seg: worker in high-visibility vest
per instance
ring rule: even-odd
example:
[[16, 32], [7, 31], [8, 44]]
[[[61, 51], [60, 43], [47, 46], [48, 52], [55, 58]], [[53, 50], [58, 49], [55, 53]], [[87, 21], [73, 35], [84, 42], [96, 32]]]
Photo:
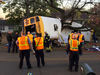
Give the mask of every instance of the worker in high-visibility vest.
[[71, 32], [68, 37], [68, 43], [69, 41], [69, 40], [73, 39], [72, 38], [73, 33], [74, 35], [74, 31], [71, 31]]
[[79, 48], [81, 53], [79, 54], [83, 54], [82, 49], [82, 45], [84, 44], [84, 40], [85, 40], [83, 33], [82, 35], [80, 30], [78, 33], [78, 38], [77, 39], [80, 43], [80, 44]]
[[22, 36], [18, 38], [16, 42], [16, 45], [19, 46], [19, 56], [20, 58], [19, 69], [22, 69], [24, 56], [25, 56], [28, 69], [32, 68], [31, 64], [30, 63], [30, 53], [31, 43], [30, 39], [26, 36], [25, 35], [25, 34], [22, 30], [21, 35]]
[[33, 36], [30, 32], [29, 30], [27, 33], [27, 35], [29, 38], [31, 42], [32, 44], [33, 42]]
[[27, 33], [27, 35], [29, 38], [31, 42], [31, 49], [33, 52], [34, 54], [35, 52], [33, 49], [33, 44], [32, 46], [33, 40], [33, 36], [30, 32], [29, 30]]
[[69, 52], [69, 67], [68, 71], [72, 72], [72, 69], [75, 63], [75, 71], [77, 72], [78, 71], [78, 67], [79, 55], [79, 48], [80, 42], [77, 40], [75, 35], [72, 35], [72, 39], [70, 40], [69, 41], [67, 49], [68, 48], [66, 51], [67, 55]]
[[35, 36], [37, 38], [34, 38], [33, 45], [34, 51], [35, 49], [35, 54], [37, 61], [37, 67], [40, 67], [40, 57], [41, 59], [42, 66], [45, 66], [44, 55], [44, 51], [43, 53], [44, 47], [44, 40], [41, 36], [41, 35], [37, 33]]
[[45, 34], [45, 42], [46, 52], [51, 52], [50, 41], [50, 36], [46, 31]]
[[78, 34], [77, 31], [74, 31], [74, 33], [76, 37], [76, 40], [78, 38]]

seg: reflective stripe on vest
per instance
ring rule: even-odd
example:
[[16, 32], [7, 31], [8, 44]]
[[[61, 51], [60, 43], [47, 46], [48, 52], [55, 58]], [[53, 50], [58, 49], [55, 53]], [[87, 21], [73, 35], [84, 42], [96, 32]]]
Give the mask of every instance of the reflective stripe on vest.
[[21, 50], [25, 50], [30, 49], [29, 46], [28, 41], [28, 37], [26, 36], [22, 36], [24, 37], [20, 37], [18, 38], [19, 48]]
[[33, 35], [32, 34], [28, 34], [29, 40], [30, 38], [31, 43], [33, 43]]
[[36, 50], [39, 50], [44, 49], [43, 40], [43, 38], [42, 37], [38, 37], [33, 40], [35, 40], [35, 44]]
[[70, 35], [70, 39], [68, 40], [71, 40], [72, 39], [72, 35], [75, 33], [71, 33]]
[[69, 43], [71, 52], [72, 51], [78, 51], [78, 49], [79, 41], [75, 40], [70, 40]]
[[83, 37], [82, 33], [79, 37], [79, 41], [80, 43], [83, 42], [82, 37]]

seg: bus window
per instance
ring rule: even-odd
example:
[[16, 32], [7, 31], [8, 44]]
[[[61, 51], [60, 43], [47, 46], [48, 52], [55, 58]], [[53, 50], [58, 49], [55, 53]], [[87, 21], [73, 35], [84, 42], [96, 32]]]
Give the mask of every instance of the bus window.
[[54, 31], [58, 31], [58, 27], [55, 23], [54, 26]]
[[35, 23], [34, 18], [31, 18], [30, 21], [31, 23]]
[[38, 15], [36, 18], [36, 22], [40, 21]]

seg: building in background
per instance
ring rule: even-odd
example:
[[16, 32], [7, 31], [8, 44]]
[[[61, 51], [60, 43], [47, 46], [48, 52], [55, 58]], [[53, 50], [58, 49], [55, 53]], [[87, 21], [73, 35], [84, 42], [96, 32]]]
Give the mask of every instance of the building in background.
[[8, 23], [7, 20], [0, 20], [0, 31], [3, 33], [9, 33], [7, 32], [12, 31], [13, 32], [15, 24], [11, 23], [13, 24]]

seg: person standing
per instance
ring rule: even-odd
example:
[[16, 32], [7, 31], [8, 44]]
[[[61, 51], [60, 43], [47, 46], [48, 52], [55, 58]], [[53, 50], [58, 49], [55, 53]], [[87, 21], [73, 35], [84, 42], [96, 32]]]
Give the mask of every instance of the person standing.
[[50, 41], [50, 36], [46, 31], [45, 34], [45, 40], [46, 52], [51, 52]]
[[25, 56], [26, 61], [28, 69], [32, 68], [31, 64], [30, 63], [30, 53], [31, 43], [30, 39], [26, 36], [25, 37], [25, 33], [22, 31], [21, 33], [21, 37], [18, 37], [17, 42], [16, 40], [16, 45], [19, 46], [19, 56], [20, 58], [19, 69], [22, 69], [24, 56]]
[[83, 33], [82, 35], [80, 30], [78, 33], [78, 38], [77, 39], [80, 43], [79, 50], [80, 48], [80, 54], [83, 54], [82, 49], [82, 45], [84, 44], [84, 40], [85, 40]]
[[16, 53], [18, 53], [18, 46], [16, 45], [16, 41], [19, 36], [17, 31], [16, 30], [15, 34], [12, 35], [13, 43], [13, 52], [14, 54], [14, 49], [16, 49]]
[[76, 37], [76, 40], [78, 38], [78, 34], [77, 31], [74, 31], [74, 33]]
[[0, 30], [0, 45], [2, 41], [2, 34]]
[[27, 33], [27, 35], [29, 38], [31, 42], [31, 49], [33, 52], [34, 54], [35, 52], [33, 49], [33, 44], [32, 46], [33, 40], [34, 39], [32, 34], [31, 34], [29, 30]]
[[40, 36], [42, 35], [36, 34], [35, 37], [37, 38], [34, 38], [33, 45], [34, 51], [35, 49], [35, 54], [37, 61], [37, 67], [40, 67], [40, 59], [41, 57], [41, 62], [43, 66], [45, 66], [44, 55], [44, 51], [43, 53], [44, 47], [44, 39]]
[[66, 52], [68, 54], [69, 52], [69, 67], [68, 71], [72, 72], [72, 69], [75, 63], [75, 71], [77, 72], [78, 71], [78, 67], [79, 57], [79, 48], [80, 42], [77, 40], [75, 35], [72, 35], [72, 39], [70, 41], [69, 39], [68, 48]]
[[73, 39], [72, 38], [73, 33], [74, 35], [74, 31], [71, 31], [71, 32], [68, 37], [68, 43], [69, 41], [69, 40]]
[[8, 46], [8, 53], [10, 53], [10, 51], [12, 43], [12, 38], [11, 33], [13, 32], [9, 31], [6, 38], [7, 38]]

